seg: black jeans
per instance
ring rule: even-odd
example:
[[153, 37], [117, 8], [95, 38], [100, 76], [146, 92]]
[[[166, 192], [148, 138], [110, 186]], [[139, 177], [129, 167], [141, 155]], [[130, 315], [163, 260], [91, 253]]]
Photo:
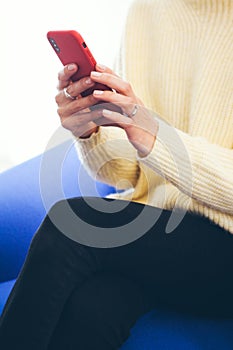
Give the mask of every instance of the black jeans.
[[[151, 228], [143, 235], [130, 243], [107, 248], [88, 246], [69, 238], [56, 227], [50, 218], [57, 215], [65, 225], [66, 215], [63, 209], [64, 201], [58, 202], [47, 215], [33, 239], [24, 265], [5, 306], [0, 321], [0, 349], [5, 350], [56, 350], [63, 349], [94, 350], [117, 350], [129, 336], [131, 328], [141, 315], [154, 308], [162, 306], [185, 312], [205, 313], [227, 317], [233, 317], [233, 283], [232, 279], [233, 261], [233, 236], [204, 218], [186, 212], [182, 221], [171, 234], [164, 233], [171, 213], [165, 210], [158, 216], [159, 210], [148, 205], [144, 214], [145, 205], [125, 201], [126, 207], [114, 213], [106, 213], [96, 210], [103, 200], [98, 198], [88, 198], [88, 205], [83, 198], [74, 198], [69, 200], [69, 204], [86, 225], [84, 232], [79, 232], [84, 239], [91, 227], [103, 227], [111, 235], [111, 229], [127, 227], [141, 215], [142, 220], [158, 217]], [[114, 201], [118, 206], [124, 201]], [[105, 200], [106, 204], [110, 204], [111, 200]], [[76, 230], [81, 230], [77, 225]]]

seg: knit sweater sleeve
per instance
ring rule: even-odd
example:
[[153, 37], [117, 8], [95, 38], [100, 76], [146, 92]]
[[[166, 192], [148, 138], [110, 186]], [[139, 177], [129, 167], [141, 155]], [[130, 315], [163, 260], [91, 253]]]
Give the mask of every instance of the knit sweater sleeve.
[[138, 160], [152, 169], [186, 194], [191, 198], [195, 199], [199, 203], [214, 209], [231, 214], [233, 213], [233, 149], [225, 148], [216, 144], [210, 144], [204, 137], [194, 137], [174, 128], [160, 120], [160, 127], [157, 139], [153, 149], [147, 157], [141, 158], [138, 155]]

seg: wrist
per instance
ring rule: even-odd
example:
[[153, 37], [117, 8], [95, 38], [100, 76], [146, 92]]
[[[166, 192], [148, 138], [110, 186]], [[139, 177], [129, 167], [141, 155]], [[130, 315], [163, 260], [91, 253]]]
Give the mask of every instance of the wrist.
[[156, 141], [156, 137], [152, 135], [149, 136], [151, 137], [147, 137], [144, 141], [144, 143], [141, 143], [137, 145], [138, 156], [141, 158], [147, 157], [151, 152], [153, 148]]
[[81, 139], [85, 139], [91, 137], [91, 135], [98, 132], [99, 130], [99, 126], [95, 126], [97, 127], [93, 127], [91, 130], [87, 130], [89, 131], [84, 133], [80, 136], [78, 137]]

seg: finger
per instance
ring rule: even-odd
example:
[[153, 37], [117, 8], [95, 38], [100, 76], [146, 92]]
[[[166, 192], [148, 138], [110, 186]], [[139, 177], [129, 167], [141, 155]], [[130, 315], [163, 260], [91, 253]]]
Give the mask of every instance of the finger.
[[114, 104], [120, 107], [124, 113], [129, 114], [130, 114], [136, 102], [135, 99], [131, 98], [132, 97], [125, 96], [115, 92], [104, 90], [94, 90], [93, 95], [94, 97], [100, 101], [102, 101]]
[[94, 122], [90, 122], [90, 123], [87, 124], [87, 123], [80, 126], [76, 124], [73, 124], [72, 126], [64, 123], [63, 126], [65, 128], [72, 132], [72, 134], [76, 137], [80, 137], [84, 135], [85, 134], [91, 135], [95, 130], [96, 132], [97, 126]]
[[117, 124], [115, 122], [111, 122], [111, 120], [104, 117], [103, 116], [103, 109], [93, 110], [93, 111], [86, 109], [71, 116], [63, 118], [61, 118], [61, 122], [64, 127], [72, 131], [76, 129], [76, 133], [80, 130], [84, 130], [85, 127], [87, 132], [90, 130], [86, 129], [91, 126], [92, 129], [94, 124], [96, 128], [96, 125], [101, 126], [109, 126]]
[[77, 129], [82, 127], [102, 117], [102, 110], [98, 110], [90, 111], [90, 110], [87, 112], [80, 112], [70, 116], [61, 118], [61, 120], [62, 126], [63, 126], [68, 129], [71, 130], [75, 128]]
[[102, 64], [98, 63], [97, 63], [95, 68], [97, 72], [98, 71], [99, 72], [103, 72], [111, 74], [117, 77], [119, 77], [112, 69]]
[[[94, 86], [95, 82], [94, 82], [89, 78], [91, 77], [84, 77], [78, 81], [71, 84], [66, 88], [67, 93], [71, 95], [72, 97], [79, 98], [81, 93], [85, 91], [91, 87]], [[64, 89], [62, 89], [56, 96], [56, 98], [55, 98], [58, 105], [65, 103], [66, 105], [67, 101], [71, 102], [74, 101], [74, 100], [67, 98], [64, 93]]]
[[91, 78], [87, 76], [73, 83], [68, 86], [66, 91], [72, 96], [76, 97], [78, 96], [83, 92], [87, 90], [91, 87], [95, 85], [95, 82], [91, 80]]
[[58, 115], [59, 113], [60, 118], [68, 117], [77, 113], [86, 108], [88, 108], [95, 105], [96, 104], [96, 100], [93, 95], [89, 95], [89, 96], [82, 98], [74, 100], [70, 100], [66, 98], [67, 101], [71, 101], [68, 103], [63, 103], [58, 104], [59, 108], [57, 109]]
[[135, 98], [135, 95], [132, 88], [130, 83], [123, 80], [120, 77], [107, 73], [92, 71], [91, 74], [91, 79], [96, 82], [106, 85], [120, 93], [124, 95], [125, 96], [127, 96]]
[[76, 65], [72, 63], [64, 67], [58, 74], [58, 83], [57, 88], [58, 90], [62, 90], [64, 88], [68, 86], [71, 80], [71, 77], [76, 73], [78, 69], [77, 65]]
[[102, 112], [103, 116], [109, 121], [110, 121], [112, 125], [116, 125], [124, 129], [125, 129], [130, 126], [133, 125], [133, 120], [130, 118], [126, 117], [123, 115], [119, 113], [104, 109]]

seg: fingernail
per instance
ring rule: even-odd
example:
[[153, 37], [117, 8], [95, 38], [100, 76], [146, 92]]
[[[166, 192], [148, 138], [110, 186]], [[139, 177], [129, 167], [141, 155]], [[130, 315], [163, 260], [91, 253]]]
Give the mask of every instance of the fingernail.
[[105, 70], [107, 67], [105, 65], [98, 63], [97, 62], [97, 67], [102, 70]]
[[94, 93], [96, 95], [102, 95], [104, 91], [100, 90], [94, 90], [93, 94]]
[[87, 78], [85, 82], [88, 86], [89, 85], [93, 83], [93, 81], [89, 78]]
[[74, 64], [70, 64], [69, 66], [68, 64], [68, 70], [71, 71], [75, 69], [75, 65]]
[[94, 71], [92, 71], [91, 74], [91, 76], [98, 77], [99, 77], [103, 74], [102, 73]]
[[107, 116], [112, 115], [113, 112], [109, 110], [105, 109], [104, 108], [102, 112], [103, 114], [103, 115]]

